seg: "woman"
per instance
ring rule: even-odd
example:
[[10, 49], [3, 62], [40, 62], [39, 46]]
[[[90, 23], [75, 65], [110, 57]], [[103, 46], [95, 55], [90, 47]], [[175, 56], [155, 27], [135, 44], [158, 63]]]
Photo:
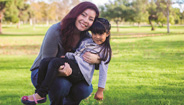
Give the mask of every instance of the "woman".
[[[87, 32], [88, 30], [92, 25], [95, 20], [99, 15], [99, 12], [97, 8], [93, 3], [87, 2], [82, 2], [76, 6], [66, 15], [62, 21], [62, 22], [55, 24], [49, 28], [46, 34], [41, 47], [40, 52], [38, 56], [34, 62], [31, 68], [32, 73], [31, 76], [32, 82], [35, 87], [37, 84], [37, 77], [38, 69], [40, 62], [43, 58], [50, 57], [59, 57], [63, 56], [67, 52], [74, 52], [75, 50], [79, 45], [83, 38], [90, 37], [89, 33]], [[51, 104], [52, 105], [78, 105], [82, 99], [87, 98], [91, 93], [93, 89], [92, 90], [92, 85], [88, 85], [85, 81], [83, 81], [74, 85], [69, 81], [66, 78], [57, 76], [57, 78], [50, 89], [49, 93], [49, 97]], [[90, 53], [86, 53], [83, 57], [84, 60], [89, 63], [99, 63], [98, 56]], [[59, 76], [69, 76], [72, 72], [71, 68], [70, 68], [69, 64], [65, 63], [65, 65], [60, 67], [59, 72], [60, 72]], [[29, 100], [33, 100], [33, 97], [29, 97]]]

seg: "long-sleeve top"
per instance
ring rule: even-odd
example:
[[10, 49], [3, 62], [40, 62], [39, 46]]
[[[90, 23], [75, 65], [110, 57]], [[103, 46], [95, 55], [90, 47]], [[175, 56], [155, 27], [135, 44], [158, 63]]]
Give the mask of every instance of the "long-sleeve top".
[[[101, 50], [101, 46], [93, 42], [92, 38], [86, 38], [81, 42], [80, 46], [76, 49], [75, 53], [69, 53], [69, 52], [65, 55], [67, 58], [76, 60], [77, 63], [87, 83], [90, 85], [92, 81], [93, 73], [94, 75], [95, 66], [94, 64], [90, 64], [83, 60], [83, 57], [82, 57], [85, 52], [97, 53], [100, 52], [99, 54], [100, 57], [102, 57], [103, 53], [99, 51]], [[105, 64], [105, 61], [101, 61], [101, 63], [99, 65], [99, 78], [98, 87], [105, 88], [106, 81], [107, 77], [108, 64]]]
[[[52, 57], [59, 57], [63, 55], [65, 55], [65, 51], [62, 45], [61, 36], [61, 31], [60, 33], [61, 26], [59, 21], [58, 23], [57, 23], [53, 25], [48, 29], [47, 33], [46, 33], [41, 46], [40, 51], [31, 68], [29, 69], [32, 70], [33, 70], [39, 67], [40, 63], [43, 58]], [[84, 33], [80, 39], [80, 40], [77, 46], [78, 48], [78, 46], [83, 39], [83, 38], [90, 37], [90, 35], [87, 31], [86, 33]]]

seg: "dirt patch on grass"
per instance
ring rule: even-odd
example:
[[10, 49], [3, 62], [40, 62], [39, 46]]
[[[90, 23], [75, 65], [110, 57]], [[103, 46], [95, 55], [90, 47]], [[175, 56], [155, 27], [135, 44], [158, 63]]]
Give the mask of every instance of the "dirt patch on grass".
[[40, 45], [24, 45], [16, 46], [18, 45], [14, 46], [10, 46], [4, 45], [6, 46], [0, 45], [0, 55], [33, 55], [38, 54], [40, 47]]
[[166, 34], [156, 34], [142, 33], [128, 33], [126, 34], [112, 34], [113, 36], [122, 37], [142, 37], [155, 36], [161, 36]]
[[160, 36], [165, 34], [133, 34], [135, 35], [131, 35], [131, 37], [142, 37], [155, 36]]

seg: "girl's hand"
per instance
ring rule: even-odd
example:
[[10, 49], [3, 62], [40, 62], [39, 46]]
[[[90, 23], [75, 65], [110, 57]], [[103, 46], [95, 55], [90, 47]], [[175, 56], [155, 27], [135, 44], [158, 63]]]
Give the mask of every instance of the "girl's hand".
[[103, 100], [103, 94], [104, 88], [98, 87], [98, 90], [95, 95], [94, 99], [99, 100]]
[[100, 62], [100, 60], [98, 59], [100, 59], [98, 55], [96, 54], [94, 54], [89, 52], [85, 52], [83, 56], [84, 61], [85, 61], [91, 64], [99, 64]]
[[95, 95], [94, 99], [99, 100], [103, 100], [103, 90], [102, 92], [98, 91], [97, 91]]
[[61, 58], [65, 58], [65, 56], [61, 56]]
[[67, 63], [63, 64], [65, 65], [60, 66], [58, 70], [59, 72], [59, 76], [68, 76], [72, 74], [72, 70], [69, 64]]

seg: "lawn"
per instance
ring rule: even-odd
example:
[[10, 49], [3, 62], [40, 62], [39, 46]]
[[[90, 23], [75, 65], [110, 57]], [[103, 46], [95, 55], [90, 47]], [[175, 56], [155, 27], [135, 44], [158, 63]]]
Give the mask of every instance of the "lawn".
[[[157, 27], [155, 31], [150, 31], [151, 27], [141, 27], [125, 26], [127, 27], [122, 26], [119, 33], [117, 33], [115, 27], [112, 28], [111, 44], [113, 52], [112, 60], [111, 61], [109, 67], [106, 87], [104, 93], [104, 101], [97, 101], [93, 98], [95, 93], [97, 89], [98, 81], [98, 71], [95, 71], [93, 82], [93, 87], [94, 89], [92, 94], [89, 98], [82, 101], [80, 105], [179, 105], [184, 104], [184, 48], [184, 26], [171, 26], [171, 33], [169, 34], [166, 33], [166, 27], [161, 28]], [[0, 105], [21, 105], [20, 98], [24, 95], [29, 95], [34, 92], [34, 88], [32, 85], [30, 78], [30, 72], [29, 70], [33, 62], [37, 55], [42, 41], [45, 33], [49, 26], [44, 27], [38, 26], [32, 27], [25, 25], [27, 26], [21, 26], [19, 30], [14, 26], [7, 26], [3, 27], [3, 33], [0, 37], [0, 101]], [[49, 105], [49, 99], [47, 102], [42, 105]]]

